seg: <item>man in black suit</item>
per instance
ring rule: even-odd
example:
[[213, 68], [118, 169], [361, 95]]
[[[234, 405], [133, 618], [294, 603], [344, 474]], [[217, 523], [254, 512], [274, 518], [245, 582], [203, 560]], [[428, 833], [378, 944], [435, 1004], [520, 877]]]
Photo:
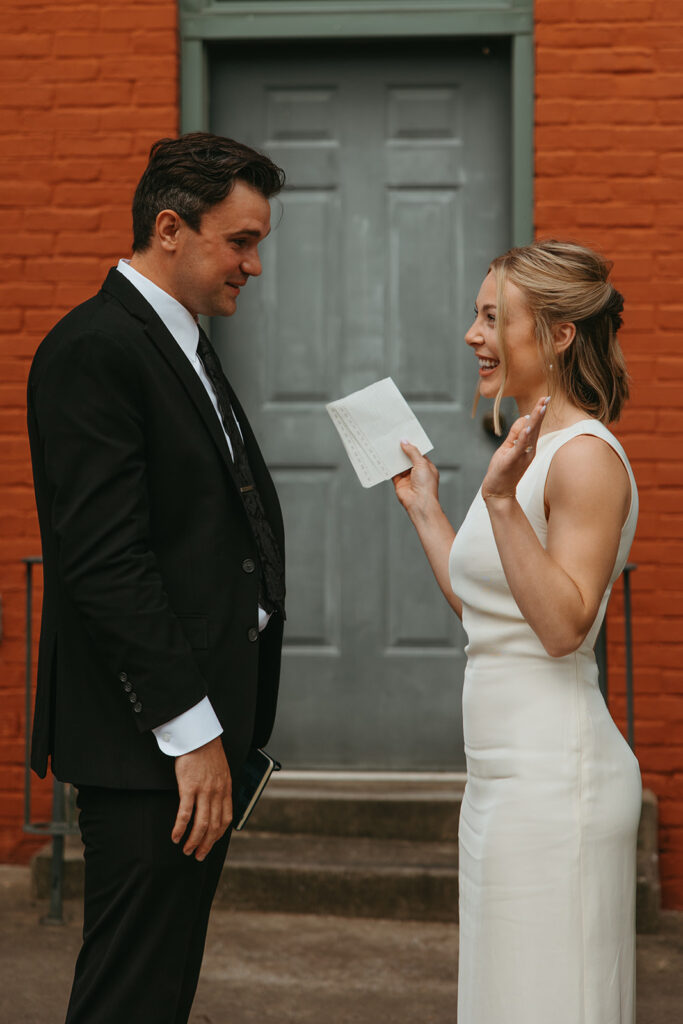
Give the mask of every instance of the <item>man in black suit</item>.
[[28, 384], [28, 423], [44, 562], [44, 593], [32, 757], [33, 768], [44, 777], [49, 756], [54, 776], [77, 786], [86, 868], [83, 946], [78, 959], [67, 1017], [68, 1024], [183, 1024], [187, 1021], [199, 974], [210, 907], [226, 854], [232, 817], [231, 790], [250, 748], [266, 743], [274, 723], [284, 614], [283, 529], [277, 496], [252, 431], [196, 318], [233, 315], [240, 289], [261, 271], [259, 245], [270, 230], [269, 198], [280, 190], [285, 176], [268, 158], [238, 143], [201, 132], [155, 143], [133, 202], [133, 256], [110, 271], [99, 293], [67, 315], [46, 337], [35, 355]]

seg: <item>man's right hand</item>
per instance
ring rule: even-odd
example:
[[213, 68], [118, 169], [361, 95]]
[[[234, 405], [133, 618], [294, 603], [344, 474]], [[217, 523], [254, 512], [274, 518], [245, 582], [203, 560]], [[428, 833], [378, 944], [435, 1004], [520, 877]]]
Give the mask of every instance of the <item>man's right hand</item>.
[[189, 823], [193, 819], [191, 831], [182, 849], [186, 855], [194, 854], [198, 861], [203, 861], [216, 841], [220, 839], [232, 821], [232, 788], [230, 772], [220, 737], [216, 737], [208, 743], [190, 752], [177, 757], [175, 761], [175, 769], [180, 799], [178, 812], [172, 832], [173, 843], [179, 843], [187, 830]]

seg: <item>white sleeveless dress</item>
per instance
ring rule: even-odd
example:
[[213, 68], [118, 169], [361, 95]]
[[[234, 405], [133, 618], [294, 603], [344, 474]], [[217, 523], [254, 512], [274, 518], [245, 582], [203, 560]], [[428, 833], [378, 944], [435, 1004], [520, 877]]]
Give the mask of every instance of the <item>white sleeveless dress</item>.
[[622, 446], [602, 424], [590, 418], [540, 438], [535, 457], [517, 488], [518, 500], [543, 545], [547, 542], [543, 492], [551, 461], [558, 448], [580, 433], [604, 439], [618, 453], [630, 475], [632, 498], [613, 573], [594, 624], [579, 651], [558, 659], [549, 656], [520, 613], [504, 575], [485, 504], [479, 491], [455, 540], [450, 557], [450, 582], [463, 603], [463, 622], [468, 638], [463, 707], [467, 778], [459, 829], [460, 941], [458, 1024], [634, 1024], [636, 838], [642, 798], [638, 763], [609, 714], [599, 689], [593, 649], [613, 583], [626, 563], [635, 530], [638, 506], [635, 481]]

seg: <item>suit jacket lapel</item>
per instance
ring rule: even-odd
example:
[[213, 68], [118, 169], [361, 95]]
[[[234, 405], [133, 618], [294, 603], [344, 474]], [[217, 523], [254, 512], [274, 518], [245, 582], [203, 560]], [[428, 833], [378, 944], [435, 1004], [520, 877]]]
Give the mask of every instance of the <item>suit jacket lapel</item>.
[[234, 465], [223, 430], [214, 408], [198, 375], [173, 337], [151, 306], [130, 282], [112, 267], [102, 289], [113, 295], [143, 326], [146, 334], [173, 369], [180, 380], [209, 432], [238, 491], [239, 483], [235, 475]]

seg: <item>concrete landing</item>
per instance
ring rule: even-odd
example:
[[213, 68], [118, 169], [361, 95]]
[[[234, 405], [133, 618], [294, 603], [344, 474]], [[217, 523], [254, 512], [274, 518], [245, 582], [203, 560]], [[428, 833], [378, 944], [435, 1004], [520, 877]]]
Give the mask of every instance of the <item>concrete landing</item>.
[[[220, 905], [212, 911], [202, 974], [189, 1024], [321, 1024], [374, 1024], [385, 1020], [395, 1024], [456, 1024], [458, 925], [436, 922], [392, 921], [322, 915], [233, 912]], [[48, 907], [30, 897], [28, 868], [0, 865], [0, 1020], [5, 1024], [63, 1024], [75, 961], [80, 944], [82, 903], [70, 900], [65, 907], [67, 922], [63, 927], [49, 927], [38, 924]], [[637, 936], [637, 1024], [677, 1024], [683, 1004], [683, 913], [663, 913], [659, 933]]]

